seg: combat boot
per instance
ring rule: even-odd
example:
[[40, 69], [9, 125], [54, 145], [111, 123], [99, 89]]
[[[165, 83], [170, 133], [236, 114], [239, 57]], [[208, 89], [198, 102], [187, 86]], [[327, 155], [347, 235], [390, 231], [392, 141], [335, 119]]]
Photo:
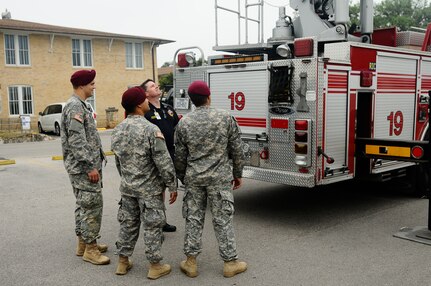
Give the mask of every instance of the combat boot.
[[196, 257], [194, 256], [187, 256], [187, 260], [181, 261], [180, 263], [180, 267], [181, 271], [187, 275], [189, 277], [193, 278], [198, 276], [197, 266]]
[[232, 277], [247, 270], [247, 266], [246, 262], [241, 261], [233, 260], [234, 261], [224, 262], [224, 268], [223, 275], [228, 278]]
[[131, 269], [133, 265], [131, 260], [128, 259], [128, 257], [120, 255], [117, 267], [115, 274], [120, 275], [125, 275]]
[[[76, 255], [79, 256], [83, 256], [83, 253], [84, 255], [86, 245], [84, 241], [81, 236], [78, 236], [78, 242], [76, 250]], [[97, 246], [100, 252], [103, 253], [107, 251], [108, 247], [106, 244], [98, 244]]]
[[91, 263], [97, 265], [103, 265], [108, 264], [110, 263], [110, 259], [106, 256], [102, 255], [101, 254], [99, 250], [95, 241], [93, 243], [87, 244], [86, 245], [85, 251], [83, 255], [83, 260]]
[[152, 279], [157, 279], [161, 277], [170, 273], [171, 271], [171, 267], [169, 264], [151, 263], [150, 266], [148, 273], [147, 278]]

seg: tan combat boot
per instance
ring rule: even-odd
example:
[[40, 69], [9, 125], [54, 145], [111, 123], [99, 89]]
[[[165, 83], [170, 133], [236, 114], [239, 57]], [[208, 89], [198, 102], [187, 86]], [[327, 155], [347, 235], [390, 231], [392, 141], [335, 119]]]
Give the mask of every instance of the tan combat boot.
[[91, 263], [97, 265], [103, 265], [108, 264], [110, 263], [110, 259], [106, 256], [102, 255], [101, 254], [97, 246], [96, 242], [94, 242], [90, 244], [86, 244], [86, 246], [85, 251], [83, 255], [83, 260]]
[[131, 260], [128, 259], [128, 257], [120, 255], [117, 267], [115, 274], [120, 275], [125, 275], [131, 269], [133, 265]]
[[[79, 256], [83, 256], [83, 253], [84, 255], [86, 245], [84, 241], [81, 236], [78, 236], [78, 242], [76, 250], [76, 255]], [[97, 246], [100, 252], [103, 253], [107, 251], [108, 247], [106, 244], [98, 244]]]
[[147, 278], [152, 279], [157, 279], [161, 277], [170, 273], [171, 271], [171, 267], [169, 264], [151, 263], [150, 266], [148, 273]]
[[223, 275], [228, 278], [232, 277], [247, 270], [247, 265], [245, 262], [241, 261], [233, 260], [234, 261], [224, 262], [224, 268]]
[[181, 261], [180, 263], [180, 267], [181, 271], [187, 275], [189, 277], [193, 278], [198, 276], [197, 266], [196, 257], [194, 256], [187, 256], [187, 260]]

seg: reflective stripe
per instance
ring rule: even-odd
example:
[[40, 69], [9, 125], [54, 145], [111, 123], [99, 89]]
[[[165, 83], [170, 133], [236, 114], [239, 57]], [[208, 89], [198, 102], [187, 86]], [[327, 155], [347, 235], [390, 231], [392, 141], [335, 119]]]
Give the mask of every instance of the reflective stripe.
[[370, 145], [366, 145], [365, 148], [365, 152], [366, 154], [377, 155], [389, 156], [398, 157], [405, 157], [410, 158], [411, 156], [411, 152], [410, 147], [406, 147], [386, 146]]

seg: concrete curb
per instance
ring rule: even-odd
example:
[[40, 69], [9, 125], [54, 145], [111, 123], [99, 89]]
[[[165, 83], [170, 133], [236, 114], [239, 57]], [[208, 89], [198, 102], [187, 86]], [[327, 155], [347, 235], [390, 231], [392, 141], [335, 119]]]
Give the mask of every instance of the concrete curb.
[[[59, 155], [55, 156], [52, 156], [52, 160], [63, 160], [63, 156]], [[106, 156], [110, 156], [114, 155], [113, 151], [104, 151], [104, 153]]]

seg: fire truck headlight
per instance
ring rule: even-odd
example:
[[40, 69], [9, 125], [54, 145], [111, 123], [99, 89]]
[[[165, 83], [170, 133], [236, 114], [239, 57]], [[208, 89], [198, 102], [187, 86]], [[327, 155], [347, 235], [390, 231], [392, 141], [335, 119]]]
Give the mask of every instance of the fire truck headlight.
[[192, 52], [188, 52], [185, 54], [185, 58], [186, 60], [189, 64], [193, 64], [195, 60], [195, 54]]
[[292, 55], [290, 48], [285, 44], [281, 44], [283, 45], [279, 45], [276, 49], [276, 53], [280, 56], [286, 58], [291, 58], [291, 53]]

